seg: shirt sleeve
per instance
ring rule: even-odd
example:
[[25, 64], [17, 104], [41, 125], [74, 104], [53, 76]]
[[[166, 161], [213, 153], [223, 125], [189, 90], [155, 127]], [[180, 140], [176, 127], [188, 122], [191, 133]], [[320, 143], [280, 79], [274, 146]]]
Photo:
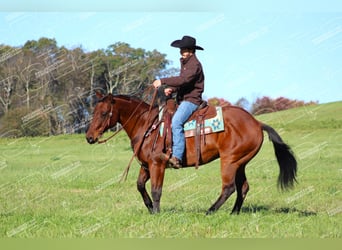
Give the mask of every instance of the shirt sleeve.
[[178, 88], [194, 81], [195, 78], [197, 78], [200, 70], [199, 64], [195, 63], [193, 64], [191, 64], [185, 65], [179, 76], [166, 78], [161, 78], [161, 83], [167, 85], [171, 87]]

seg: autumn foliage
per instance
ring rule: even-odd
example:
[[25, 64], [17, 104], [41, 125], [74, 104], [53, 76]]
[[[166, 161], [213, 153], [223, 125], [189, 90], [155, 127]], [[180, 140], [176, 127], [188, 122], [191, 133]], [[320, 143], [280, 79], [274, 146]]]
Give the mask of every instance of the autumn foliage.
[[222, 98], [213, 97], [208, 99], [208, 104], [214, 106], [219, 106], [232, 105], [241, 107], [253, 114], [256, 115], [274, 112], [285, 110], [298, 107], [309, 105], [313, 105], [318, 104], [318, 102], [310, 101], [311, 102], [306, 102], [299, 100], [293, 100], [283, 97], [279, 97], [275, 99], [269, 97], [265, 96], [263, 97], [257, 98], [250, 106], [248, 100], [244, 98], [240, 98], [237, 102], [233, 104], [226, 100]]
[[222, 98], [212, 97], [214, 98], [209, 98], [208, 100], [208, 104], [212, 106], [220, 106], [231, 105], [231, 103], [223, 98]]
[[294, 108], [309, 105], [313, 105], [319, 103], [311, 101], [306, 103], [306, 102], [298, 100], [293, 100], [283, 97], [279, 97], [275, 99], [270, 98], [270, 97], [265, 96], [261, 98], [257, 98], [256, 100], [252, 105], [251, 109], [251, 113], [256, 115], [261, 114], [269, 113]]

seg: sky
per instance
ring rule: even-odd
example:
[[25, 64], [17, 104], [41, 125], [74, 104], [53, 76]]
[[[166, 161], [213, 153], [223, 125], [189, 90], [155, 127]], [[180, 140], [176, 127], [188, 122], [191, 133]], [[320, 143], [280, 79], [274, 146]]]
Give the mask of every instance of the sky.
[[179, 67], [179, 50], [170, 46], [171, 42], [187, 35], [195, 37], [199, 46], [203, 47], [205, 51], [196, 51], [197, 56], [201, 62], [205, 73], [205, 87], [204, 98], [219, 97], [234, 103], [242, 96], [252, 103], [258, 97], [268, 96], [272, 98], [285, 97], [293, 99], [323, 103], [342, 101], [342, 1], [227, 1], [212, 0], [205, 3], [182, 0], [165, 1], [151, 0], [139, 1], [127, 0], [123, 2], [115, 1], [108, 2], [104, 0], [90, 1], [86, 0], [66, 1], [17, 0], [7, 1], [0, 0], [0, 44], [15, 46], [23, 46], [27, 40], [37, 40], [41, 37], [55, 38], [58, 45], [70, 48], [81, 46], [86, 51], [104, 49], [117, 42], [126, 42], [132, 47], [151, 51], [155, 49], [164, 54], [171, 62], [170, 67]]

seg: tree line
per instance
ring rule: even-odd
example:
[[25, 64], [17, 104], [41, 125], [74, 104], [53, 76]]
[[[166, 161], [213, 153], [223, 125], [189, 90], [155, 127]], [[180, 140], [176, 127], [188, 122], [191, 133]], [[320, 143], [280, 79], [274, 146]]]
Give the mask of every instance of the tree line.
[[[159, 77], [165, 77], [177, 74], [179, 69], [167, 67], [171, 63], [166, 59], [166, 55], [155, 50], [147, 51], [141, 48], [132, 48], [128, 43], [118, 42], [110, 45], [106, 48], [88, 52], [80, 46], [69, 48], [58, 46], [56, 40], [43, 37], [37, 40], [29, 40], [23, 46], [17, 47], [0, 44], [0, 137], [7, 137], [50, 135], [84, 132], [91, 119], [92, 110], [96, 102], [94, 95], [94, 90], [100, 90], [106, 93], [135, 95], [146, 101], [151, 95], [147, 90], [153, 80]], [[289, 100], [285, 98], [276, 101], [266, 97], [256, 100], [249, 111], [254, 114], [285, 109], [307, 104], [303, 102]], [[209, 98], [209, 103], [213, 105], [232, 104], [221, 98]], [[244, 97], [234, 104], [246, 109], [249, 104]]]
[[310, 105], [314, 105], [318, 104], [318, 101], [312, 101], [306, 102], [301, 100], [291, 99], [284, 97], [273, 98], [266, 96], [262, 96], [264, 97], [259, 97], [250, 104], [247, 99], [243, 97], [239, 99], [233, 104], [226, 100], [222, 98], [213, 97], [208, 99], [208, 103], [211, 105], [216, 106], [233, 105], [241, 107], [250, 112], [251, 114], [256, 115], [264, 114], [274, 112], [305, 106]]
[[110, 45], [105, 49], [87, 52], [79, 46], [71, 49], [62, 46], [58, 46], [56, 40], [44, 37], [37, 40], [29, 40], [21, 47], [13, 47], [6, 45], [0, 45], [0, 135], [5, 136], [30, 136], [82, 132], [91, 118], [92, 109], [95, 103], [94, 92], [97, 89], [107, 93], [135, 95], [141, 97], [145, 89], [157, 77], [167, 76], [177, 69], [166, 69], [169, 62], [165, 55], [155, 50], [149, 51], [139, 48], [132, 48], [128, 43], [118, 42]]

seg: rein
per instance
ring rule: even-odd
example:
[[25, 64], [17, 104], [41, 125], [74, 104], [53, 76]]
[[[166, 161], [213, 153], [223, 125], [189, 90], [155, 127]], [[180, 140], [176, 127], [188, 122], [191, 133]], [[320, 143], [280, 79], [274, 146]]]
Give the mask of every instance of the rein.
[[[145, 132], [138, 142], [137, 147], [133, 147], [133, 153], [132, 157], [121, 178], [120, 181], [124, 179], [125, 181], [127, 178], [127, 176], [131, 165], [133, 160], [138, 154], [145, 138], [146, 133], [148, 130], [148, 123], [151, 119], [151, 111], [157, 95], [157, 89], [155, 89], [153, 95], [152, 101], [148, 111], [147, 118], [143, 127], [144, 129], [146, 127]], [[130, 121], [135, 114], [138, 109], [143, 102], [142, 100], [139, 105], [136, 106], [136, 107], [130, 116], [126, 121], [125, 124], [122, 124], [121, 128], [115, 132], [110, 136], [107, 138], [103, 140], [99, 140], [98, 143], [100, 144], [105, 143], [109, 140], [111, 139], [124, 129], [125, 125]], [[111, 109], [108, 115], [107, 120], [107, 126], [109, 126], [112, 115], [113, 107], [113, 105], [111, 105]]]
[[[110, 136], [107, 138], [103, 140], [99, 140], [98, 143], [100, 144], [105, 143], [109, 140], [111, 139], [124, 129], [125, 125], [130, 121], [135, 114], [138, 109], [143, 103], [142, 100], [139, 105], [136, 106], [136, 107], [130, 116], [125, 123], [126, 124], [122, 124], [122, 126], [115, 132]], [[111, 109], [107, 119], [108, 119], [107, 126], [108, 127], [109, 127], [110, 121], [112, 116], [113, 106], [114, 105], [111, 105]], [[149, 116], [152, 108], [152, 107], [156, 97], [157, 90], [155, 90], [154, 93], [153, 97], [152, 102], [149, 109]], [[148, 118], [149, 119], [151, 117], [148, 117]]]
[[148, 130], [147, 125], [148, 127], [148, 122], [150, 121], [151, 117], [151, 111], [157, 95], [157, 89], [155, 89], [153, 95], [152, 101], [148, 112], [147, 118], [143, 127], [146, 128], [145, 131], [145, 132], [138, 143], [138, 145], [135, 150], [133, 146], [133, 150], [134, 152], [128, 165], [123, 173], [121, 178], [120, 181], [125, 180], [127, 180], [128, 173], [133, 160], [136, 157], [140, 150], [142, 145], [145, 138], [145, 136]]
[[[137, 105], [135, 109], [125, 123], [126, 124], [124, 124], [115, 132], [110, 136], [107, 138], [103, 140], [99, 140], [98, 143], [100, 144], [105, 143], [109, 140], [111, 139], [124, 129], [125, 126], [131, 119], [136, 112], [137, 110], [143, 102], [142, 102], [138, 105]], [[111, 105], [111, 110], [108, 117], [108, 122], [107, 126], [109, 126], [110, 122], [110, 121], [112, 114], [113, 105]]]

